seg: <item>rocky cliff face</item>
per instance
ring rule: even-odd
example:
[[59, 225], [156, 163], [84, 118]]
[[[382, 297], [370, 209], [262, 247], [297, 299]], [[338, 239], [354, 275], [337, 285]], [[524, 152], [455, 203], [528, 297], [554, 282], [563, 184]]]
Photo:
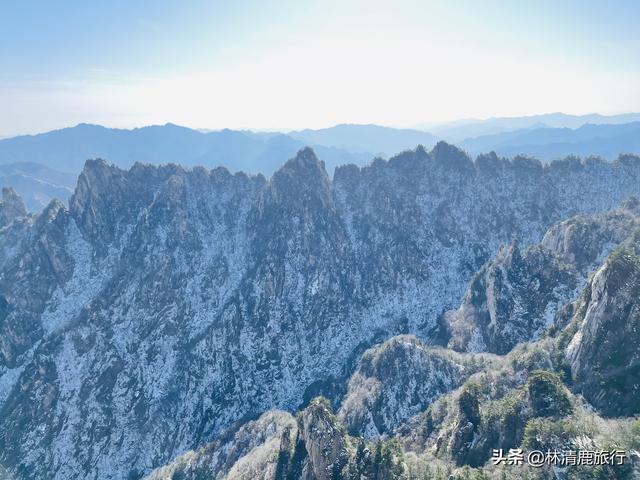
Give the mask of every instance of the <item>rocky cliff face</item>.
[[475, 355], [459, 355], [441, 348], [428, 347], [413, 336], [402, 335], [393, 338], [366, 351], [362, 356], [355, 371], [348, 381], [348, 389], [337, 415], [351, 434], [371, 440], [390, 434], [404, 422], [424, 410], [440, 396], [456, 388], [472, 374], [492, 364], [493, 358], [489, 356]]
[[25, 207], [20, 196], [12, 188], [3, 188], [3, 199], [0, 203], [0, 268], [4, 267], [6, 263], [19, 253], [20, 249], [20, 245], [34, 220], [34, 216], [27, 214]]
[[194, 451], [187, 452], [179, 456], [168, 465], [154, 470], [146, 479], [151, 480], [169, 480], [177, 478], [185, 480], [193, 480], [207, 478], [250, 479], [270, 479], [279, 478], [279, 459], [282, 452], [295, 448], [289, 442], [297, 439], [299, 430], [298, 422], [290, 413], [279, 411], [268, 411], [258, 418], [239, 427], [233, 428], [223, 434], [215, 441], [207, 444]]
[[618, 416], [630, 416], [640, 413], [640, 278], [639, 236], [632, 241], [620, 247], [595, 274], [587, 286], [579, 309], [574, 320], [580, 324], [567, 349], [567, 356], [579, 390], [594, 406], [607, 415]]
[[640, 229], [640, 212], [637, 208], [638, 201], [637, 197], [629, 197], [617, 210], [601, 215], [582, 215], [565, 220], [554, 225], [545, 233], [541, 243], [523, 250], [516, 244], [503, 247], [474, 276], [458, 309], [445, 313], [444, 320], [448, 347], [460, 351], [486, 351], [502, 354], [508, 353], [517, 343], [534, 340], [551, 327], [562, 328], [568, 319], [564, 313], [563, 306], [576, 300], [588, 275], [596, 269], [614, 248]]
[[18, 219], [27, 216], [27, 210], [21, 198], [13, 188], [9, 187], [2, 187], [2, 200], [0, 203], [0, 227], [4, 227]]
[[258, 420], [249, 422], [233, 434], [223, 435], [221, 439], [197, 450], [183, 454], [167, 465], [153, 471], [145, 480], [198, 479], [206, 478], [290, 480], [393, 479], [400, 478], [405, 472], [398, 449], [379, 441], [372, 450], [362, 441], [348, 435], [332, 411], [328, 400], [318, 396], [294, 418], [288, 413], [273, 411], [263, 414]]
[[523, 253], [516, 244], [503, 248], [475, 275], [459, 309], [444, 315], [450, 337], [448, 348], [464, 351], [488, 351], [500, 354], [508, 353], [517, 343], [537, 338], [552, 325], [557, 311], [577, 293], [578, 286], [577, 273], [568, 266], [559, 262], [553, 254], [540, 248], [530, 248]]
[[[19, 478], [137, 478], [181, 454], [207, 443], [235, 424], [274, 408], [294, 410], [320, 392], [336, 400], [359, 355], [370, 346], [399, 333], [413, 333], [430, 342], [441, 314], [457, 305], [473, 273], [504, 244], [517, 240], [524, 248], [540, 239], [551, 224], [574, 214], [607, 211], [630, 194], [640, 194], [640, 159], [625, 157], [614, 163], [568, 160], [545, 167], [530, 159], [503, 160], [486, 155], [473, 162], [453, 147], [441, 143], [430, 153], [421, 148], [361, 169], [351, 166], [337, 169], [332, 181], [312, 151], [305, 149], [268, 180], [225, 171], [137, 165], [125, 172], [102, 161], [88, 161], [68, 208], [54, 201], [37, 219], [26, 221], [17, 250], [6, 255], [0, 276], [0, 462]], [[409, 354], [408, 365], [451, 369], [451, 385], [447, 376], [433, 391], [453, 387], [458, 366], [434, 357]], [[303, 418], [302, 436], [309, 459], [314, 457], [314, 438]], [[382, 412], [389, 411], [398, 397], [391, 388], [381, 390]], [[383, 378], [387, 367], [368, 369], [363, 362], [360, 375]], [[399, 420], [388, 412], [383, 414], [382, 429], [393, 428]], [[341, 458], [343, 447], [337, 439], [331, 448], [334, 460]], [[394, 448], [380, 451], [381, 458], [395, 459]], [[409, 410], [422, 403], [399, 399]], [[279, 442], [293, 441], [294, 427]], [[417, 386], [418, 397], [429, 393]]]

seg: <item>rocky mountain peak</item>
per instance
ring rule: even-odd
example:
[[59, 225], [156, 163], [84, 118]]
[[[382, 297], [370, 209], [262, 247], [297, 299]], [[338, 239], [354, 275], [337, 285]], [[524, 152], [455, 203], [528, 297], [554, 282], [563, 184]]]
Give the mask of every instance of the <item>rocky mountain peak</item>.
[[113, 178], [121, 173], [121, 170], [114, 165], [110, 165], [103, 159], [98, 158], [87, 160], [83, 169], [79, 177], [76, 189], [72, 202], [80, 204], [88, 199], [88, 196], [97, 189], [107, 187]]
[[455, 146], [443, 141], [439, 141], [433, 148], [430, 153], [430, 155], [437, 163], [464, 171], [473, 169], [473, 163], [467, 154], [462, 150]]
[[15, 219], [27, 216], [27, 211], [21, 197], [12, 187], [2, 187], [2, 200], [0, 203], [0, 227], [5, 226], [14, 221]]
[[268, 250], [279, 255], [284, 251], [285, 245], [289, 245], [291, 236], [282, 234], [286, 231], [303, 239], [304, 249], [316, 250], [313, 255], [319, 255], [322, 242], [321, 238], [329, 240], [339, 234], [340, 229], [333, 198], [331, 181], [324, 167], [324, 163], [318, 160], [311, 148], [304, 148], [275, 173], [261, 193], [258, 203], [253, 211], [260, 244], [269, 246]]
[[316, 168], [318, 167], [324, 170], [324, 162], [319, 160], [311, 147], [304, 147], [298, 151], [295, 157], [286, 162], [284, 167], [295, 165], [304, 168]]
[[365, 351], [354, 373], [349, 380], [347, 393], [343, 399], [338, 415], [351, 434], [374, 440], [382, 435], [391, 433], [404, 421], [423, 410], [439, 396], [459, 386], [472, 370], [467, 363], [467, 358], [436, 348], [426, 346], [415, 337], [408, 335], [401, 335], [392, 338], [380, 345]]
[[68, 212], [64, 204], [59, 199], [53, 199], [42, 211], [35, 221], [36, 229], [40, 231], [47, 228], [51, 224], [55, 222], [62, 224], [66, 223], [68, 216], [67, 217]]
[[297, 204], [320, 207], [326, 207], [331, 205], [331, 181], [326, 171], [324, 163], [318, 159], [311, 148], [307, 147], [300, 150], [295, 157], [286, 162], [272, 177], [268, 189], [269, 198], [273, 201], [281, 201]]
[[170, 209], [176, 206], [185, 204], [185, 175], [190, 174], [195, 177], [200, 176], [200, 172], [187, 172], [181, 167], [174, 164], [163, 165], [159, 167], [137, 163], [129, 170], [124, 170], [101, 159], [87, 160], [83, 170], [78, 179], [78, 183], [69, 205], [70, 213], [87, 240], [103, 251], [106, 245], [111, 244], [122, 228], [135, 223], [142, 210], [153, 205], [156, 210]]
[[638, 198], [633, 195], [623, 200], [618, 209], [601, 217], [595, 216], [578, 216], [558, 223], [548, 230], [545, 234], [542, 241], [543, 246], [561, 257], [564, 261], [575, 265], [585, 272], [601, 263], [614, 246], [619, 244], [632, 233], [635, 229], [640, 228], [640, 211]]
[[313, 399], [311, 405], [302, 412], [302, 433], [313, 474], [312, 478], [319, 480], [329, 480], [339, 478], [340, 473], [348, 460], [348, 452], [344, 437], [336, 418], [331, 411], [328, 401], [322, 398]]
[[70, 199], [69, 206], [71, 214], [77, 221], [79, 226], [89, 238], [96, 239], [101, 238], [108, 241], [112, 238], [112, 230], [110, 226], [115, 222], [113, 204], [122, 197], [122, 178], [125, 173], [114, 165], [110, 165], [103, 159], [86, 160], [85, 166], [79, 177], [75, 191]]
[[284, 174], [299, 176], [301, 180], [318, 181], [323, 181], [328, 180], [328, 176], [326, 170], [324, 162], [318, 159], [311, 147], [306, 147], [301, 149], [297, 152], [296, 156], [288, 160], [275, 174], [280, 177]]

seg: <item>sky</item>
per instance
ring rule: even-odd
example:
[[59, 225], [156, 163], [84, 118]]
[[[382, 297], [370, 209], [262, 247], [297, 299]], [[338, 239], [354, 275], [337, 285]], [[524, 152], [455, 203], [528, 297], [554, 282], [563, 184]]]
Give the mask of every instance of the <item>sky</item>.
[[531, 115], [551, 112], [615, 114], [640, 110], [640, 1], [624, 1], [412, 1], [248, 1], [156, 0], [64, 1], [0, 0], [0, 135], [35, 133], [85, 122], [125, 128], [170, 122], [195, 128], [301, 129], [325, 127], [340, 123], [370, 123], [405, 127], [466, 118]]

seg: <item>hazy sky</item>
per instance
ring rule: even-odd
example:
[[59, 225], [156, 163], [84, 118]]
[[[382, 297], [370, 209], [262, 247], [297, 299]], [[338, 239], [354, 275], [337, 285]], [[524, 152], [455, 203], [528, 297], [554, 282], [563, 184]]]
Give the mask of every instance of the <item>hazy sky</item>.
[[640, 1], [482, 1], [332, 1], [222, 2], [191, 0], [174, 1], [0, 0], [0, 134], [30, 133], [86, 122], [125, 127], [171, 122], [198, 128], [317, 128], [345, 122], [407, 126], [457, 118], [521, 115], [560, 111], [574, 114], [640, 112]]

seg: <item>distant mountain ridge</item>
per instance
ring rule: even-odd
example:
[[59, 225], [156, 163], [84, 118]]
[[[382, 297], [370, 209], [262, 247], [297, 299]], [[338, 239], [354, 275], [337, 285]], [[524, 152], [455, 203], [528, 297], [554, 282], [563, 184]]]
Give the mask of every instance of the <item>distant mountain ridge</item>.
[[[375, 155], [360, 148], [363, 144], [362, 139], [357, 143], [358, 149], [352, 147], [353, 143], [334, 140], [325, 132], [323, 137], [325, 144], [315, 145], [305, 139], [309, 132], [296, 134], [298, 138], [278, 132], [266, 134], [247, 131], [222, 130], [207, 133], [171, 124], [143, 127], [130, 130], [108, 128], [97, 125], [81, 124], [77, 126], [36, 135], [29, 135], [0, 140], [0, 163], [36, 162], [51, 168], [79, 173], [88, 158], [106, 158], [123, 168], [128, 168], [137, 162], [159, 164], [176, 163], [188, 166], [204, 166], [209, 168], [224, 166], [233, 171], [271, 175], [281, 163], [281, 159], [291, 157], [300, 149], [308, 144], [312, 145], [325, 162], [330, 173], [337, 166], [350, 163], [363, 165], [370, 161]], [[416, 131], [411, 131], [410, 138], [402, 140], [403, 131], [373, 126], [353, 126], [349, 131], [357, 132], [357, 138], [373, 137], [380, 138], [379, 130], [383, 128], [391, 139], [386, 146], [378, 140], [376, 146], [386, 154], [415, 147]], [[424, 132], [423, 139], [436, 141]], [[375, 135], [366, 131], [375, 130]], [[347, 148], [342, 148], [338, 146], [344, 144]]]
[[399, 129], [370, 124], [366, 125], [346, 124], [340, 124], [332, 127], [316, 130], [307, 129], [299, 131], [288, 132], [290, 136], [300, 140], [309, 145], [321, 145], [344, 149], [348, 151], [365, 153], [370, 152], [388, 157], [407, 149], [414, 148], [418, 145], [422, 145], [426, 147], [432, 147], [439, 139], [430, 133], [421, 130]]
[[458, 143], [461, 147], [473, 154], [478, 154], [490, 151], [494, 151], [500, 155], [508, 157], [523, 154], [531, 156], [548, 161], [572, 155], [583, 156], [597, 155], [609, 159], [613, 159], [623, 153], [636, 153], [640, 151], [640, 121], [622, 124], [608, 124], [604, 125], [586, 124], [576, 129], [566, 128], [542, 128], [524, 129], [467, 139]]
[[427, 130], [441, 138], [453, 142], [457, 142], [470, 138], [524, 129], [539, 128], [568, 128], [575, 129], [587, 124], [602, 125], [608, 124], [613, 125], [640, 121], [640, 113], [627, 113], [616, 115], [603, 115], [595, 113], [584, 115], [570, 115], [559, 112], [518, 117], [494, 117], [486, 119], [465, 119], [436, 125], [424, 126]]
[[[400, 152], [413, 149], [419, 144], [429, 149], [439, 140], [434, 134], [418, 130], [390, 128], [377, 125], [340, 124], [333, 127], [315, 130], [308, 129], [284, 133], [229, 130], [210, 131], [196, 130], [169, 123], [126, 130], [84, 124], [40, 134], [0, 139], [0, 184], [14, 188], [23, 198], [29, 210], [39, 210], [54, 197], [66, 202], [71, 193], [77, 177], [87, 159], [104, 158], [126, 170], [138, 162], [154, 164], [178, 164], [188, 167], [202, 166], [206, 168], [225, 167], [232, 171], [241, 171], [251, 174], [261, 173], [269, 177], [279, 166], [282, 158], [290, 158], [304, 146], [311, 146], [323, 161], [328, 174], [332, 176], [336, 167], [351, 164], [361, 167], [371, 163], [376, 157], [389, 158]], [[549, 114], [540, 116], [478, 121], [470, 125], [488, 131], [497, 126], [511, 130], [459, 140], [456, 144], [473, 156], [494, 151], [501, 157], [532, 156], [546, 162], [574, 155], [585, 157], [599, 156], [612, 161], [621, 154], [640, 154], [640, 121], [620, 123], [640, 116], [636, 113], [610, 117], [594, 115], [578, 117], [561, 114]], [[608, 121], [612, 124], [587, 124], [573, 128], [586, 120], [595, 122]], [[441, 136], [448, 132], [436, 128]], [[547, 125], [570, 125], [558, 128]]]
[[76, 183], [77, 175], [57, 171], [39, 164], [31, 162], [23, 162], [0, 165], [0, 186], [9, 186], [15, 188], [22, 198], [28, 210], [35, 211], [42, 209], [54, 198], [66, 202], [72, 193]]

